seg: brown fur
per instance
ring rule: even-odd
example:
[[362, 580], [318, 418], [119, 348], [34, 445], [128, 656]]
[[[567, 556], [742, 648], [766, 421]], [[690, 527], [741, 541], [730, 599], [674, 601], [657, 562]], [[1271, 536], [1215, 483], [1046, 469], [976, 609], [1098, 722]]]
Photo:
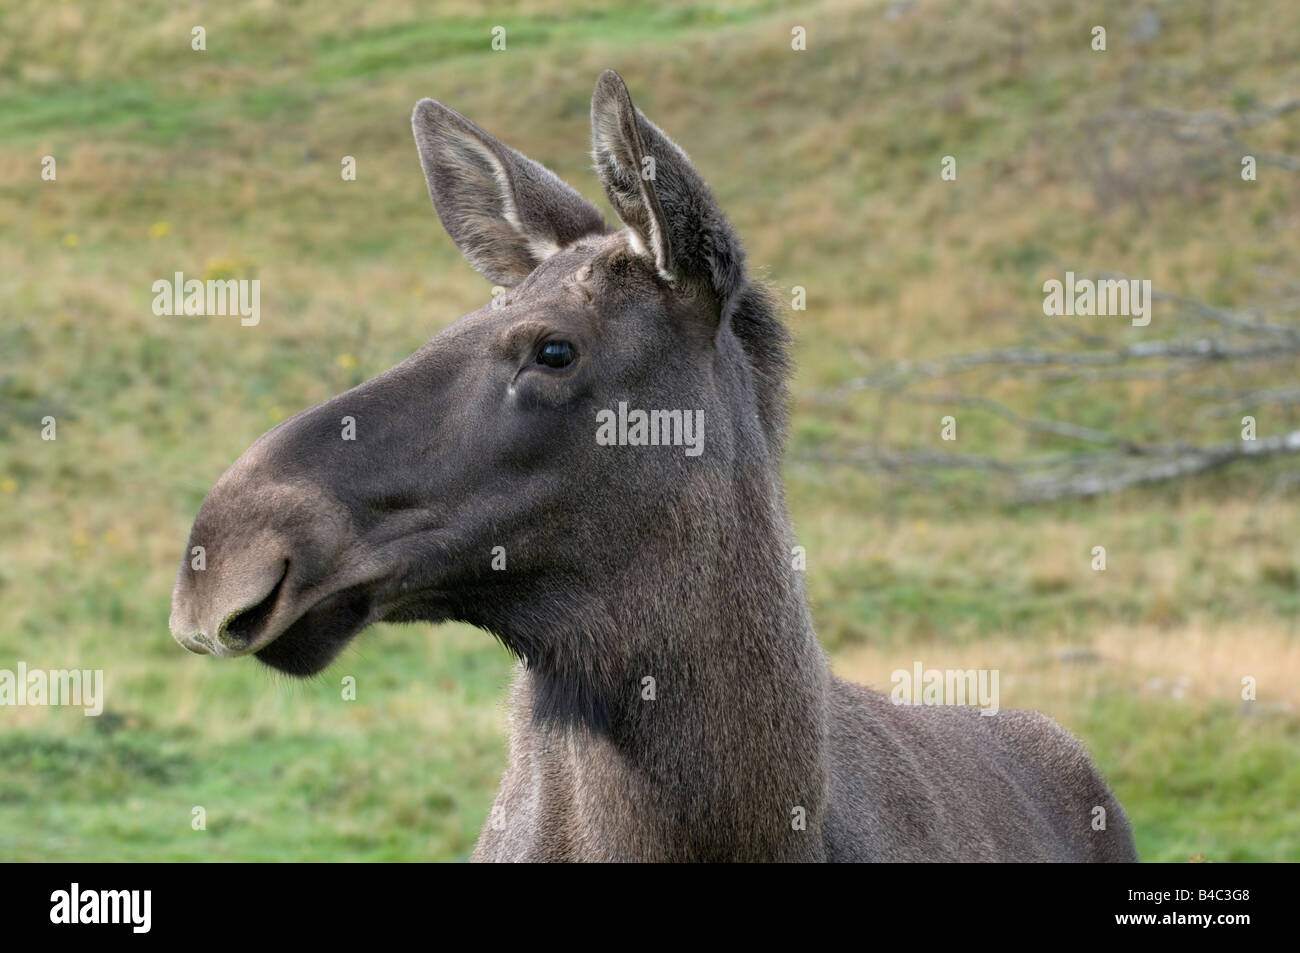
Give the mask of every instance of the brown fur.
[[[1008, 711], [984, 718], [971, 708], [893, 706], [886, 697], [832, 677], [809, 615], [779, 475], [789, 363], [787, 335], [764, 291], [748, 278], [741, 243], [686, 155], [634, 107], [620, 78], [608, 71], [599, 79], [592, 105], [593, 153], [606, 194], [627, 228], [612, 232], [594, 207], [544, 169], [437, 102], [421, 101], [412, 122], [431, 198], [448, 232], [482, 274], [511, 289], [498, 300], [464, 317], [395, 368], [278, 426], [255, 443], [218, 482], [200, 508], [176, 582], [171, 627], [178, 641], [195, 651], [257, 658], [293, 675], [317, 672], [371, 622], [459, 619], [489, 630], [522, 661], [514, 693], [509, 766], [473, 857], [483, 860], [1136, 860], [1126, 815], [1076, 741], [1041, 715]], [[702, 454], [688, 457], [679, 447], [597, 445], [596, 416], [623, 401], [634, 408], [700, 411], [706, 428]], [[544, 364], [542, 352], [558, 341], [576, 357], [562, 368]], [[206, 570], [193, 569], [189, 546], [209, 552]], [[356, 441], [339, 439], [343, 418], [355, 419]], [[1106, 809], [1106, 830], [1091, 829], [1096, 806]]]

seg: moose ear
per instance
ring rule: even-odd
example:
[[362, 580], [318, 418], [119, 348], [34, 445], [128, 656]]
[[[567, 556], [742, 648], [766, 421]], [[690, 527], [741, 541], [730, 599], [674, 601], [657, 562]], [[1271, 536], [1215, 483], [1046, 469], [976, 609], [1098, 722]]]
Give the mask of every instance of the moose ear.
[[592, 101], [593, 158], [608, 199], [621, 220], [630, 228], [661, 274], [668, 279], [704, 283], [725, 306], [746, 286], [743, 249], [713, 196], [683, 151], [634, 106], [622, 78], [608, 69], [598, 79]]
[[589, 234], [603, 234], [608, 230], [598, 209], [543, 166], [508, 147], [453, 110], [433, 100], [424, 98], [416, 105], [411, 123], [432, 202], [444, 227], [473, 267], [492, 282], [506, 286], [516, 285], [557, 250]]

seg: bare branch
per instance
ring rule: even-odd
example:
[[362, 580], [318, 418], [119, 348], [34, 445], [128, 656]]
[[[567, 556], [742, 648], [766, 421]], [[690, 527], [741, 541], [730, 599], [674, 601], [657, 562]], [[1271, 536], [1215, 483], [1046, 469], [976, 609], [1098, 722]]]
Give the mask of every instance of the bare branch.
[[1193, 316], [1215, 323], [1224, 328], [1250, 334], [1268, 333], [1281, 335], [1293, 340], [1300, 340], [1300, 328], [1284, 325], [1279, 325], [1248, 318], [1208, 304], [1198, 300], [1154, 290], [1151, 296], [1156, 300], [1170, 301], [1192, 312]]
[[1207, 417], [1226, 417], [1252, 406], [1271, 405], [1287, 406], [1300, 403], [1300, 388], [1279, 388], [1239, 392], [1221, 390], [1211, 391], [1200, 390], [1193, 395], [1200, 398], [1227, 401], [1227, 405], [1207, 408], [1204, 412]]
[[1300, 334], [1293, 343], [1273, 343], [1234, 347], [1218, 339], [1167, 340], [1145, 341], [1119, 347], [1110, 351], [1055, 352], [1013, 348], [959, 355], [939, 361], [919, 362], [900, 362], [876, 374], [852, 379], [827, 394], [832, 395], [848, 391], [884, 388], [897, 389], [909, 383], [952, 376], [980, 367], [999, 366], [1038, 367], [1054, 366], [1082, 368], [1121, 365], [1129, 362], [1165, 359], [1186, 360], [1196, 362], [1270, 360], [1285, 354], [1300, 353]]
[[[864, 467], [891, 473], [908, 473], [908, 483], [925, 483], [924, 471], [965, 470], [1008, 482], [1009, 498], [1023, 504], [1110, 493], [1130, 487], [1198, 475], [1241, 460], [1261, 460], [1300, 452], [1300, 430], [1279, 436], [1206, 445], [1187, 440], [1153, 443], [1132, 434], [1025, 414], [995, 397], [968, 393], [973, 385], [996, 385], [1005, 378], [1074, 384], [1106, 381], [1175, 380], [1194, 372], [1227, 386], [1169, 387], [1170, 396], [1183, 401], [1225, 400], [1227, 405], [1178, 415], [1184, 420], [1228, 416], [1244, 406], [1300, 404], [1300, 387], [1267, 387], [1258, 365], [1280, 361], [1295, 363], [1300, 352], [1300, 326], [1267, 321], [1265, 314], [1279, 314], [1278, 308], [1231, 309], [1160, 291], [1154, 296], [1173, 306], [1186, 321], [1214, 325], [1222, 335], [1165, 338], [1124, 343], [1065, 324], [1037, 328], [1061, 348], [1009, 347], [922, 361], [872, 365], [860, 358], [867, 372], [837, 388], [812, 395], [814, 403], [835, 403], [854, 393], [876, 390], [880, 401], [870, 449], [821, 451], [799, 459]], [[1031, 452], [1020, 459], [919, 449], [894, 450], [882, 445], [884, 426], [893, 406], [906, 402], [984, 410], [1020, 430], [1077, 441], [1095, 449], [1053, 455]], [[936, 392], [925, 384], [983, 370], [961, 390]], [[1080, 350], [1068, 350], [1071, 339], [1080, 344]], [[1284, 284], [1291, 281], [1288, 274], [1278, 273]]]
[[1171, 458], [1120, 468], [1110, 472], [1093, 472], [1060, 478], [1052, 476], [1021, 482], [1017, 502], [1040, 503], [1074, 497], [1088, 497], [1137, 486], [1202, 474], [1240, 460], [1259, 460], [1278, 455], [1300, 453], [1300, 429], [1284, 435], [1252, 441], [1237, 441], [1210, 447], [1190, 448]]
[[1127, 452], [1137, 454], [1148, 452], [1142, 445], [1111, 433], [1090, 428], [1046, 419], [1023, 417], [1001, 402], [992, 399], [956, 394], [909, 394], [907, 399], [932, 404], [962, 406], [986, 410], [1022, 429], [1087, 442], [1122, 448]]

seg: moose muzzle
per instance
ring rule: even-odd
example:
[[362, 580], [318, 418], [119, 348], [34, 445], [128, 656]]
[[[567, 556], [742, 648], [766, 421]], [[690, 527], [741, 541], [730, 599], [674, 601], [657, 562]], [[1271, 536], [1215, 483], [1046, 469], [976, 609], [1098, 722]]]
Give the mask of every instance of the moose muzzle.
[[330, 577], [351, 537], [348, 513], [327, 491], [300, 476], [266, 464], [277, 435], [274, 430], [256, 443], [224, 474], [205, 499], [196, 518], [175, 583], [169, 626], [175, 640], [192, 652], [232, 657], [255, 653], [272, 642], [329, 591]]

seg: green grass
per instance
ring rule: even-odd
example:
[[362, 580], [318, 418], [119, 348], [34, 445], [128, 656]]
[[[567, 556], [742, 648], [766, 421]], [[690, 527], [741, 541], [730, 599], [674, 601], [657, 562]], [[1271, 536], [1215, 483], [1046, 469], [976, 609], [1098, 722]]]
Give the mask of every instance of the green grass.
[[[1155, 187], [1144, 203], [1099, 201], [1080, 165], [1093, 143], [1085, 122], [1122, 103], [1225, 112], [1294, 95], [1300, 11], [1281, 0], [1234, 9], [1207, 45], [1200, 12], [1162, 2], [1162, 34], [1139, 50], [1125, 40], [1135, 13], [1124, 4], [921, 3], [895, 21], [881, 2], [568, 5], [560, 0], [500, 2], [488, 17], [466, 5], [230, 3], [197, 12], [157, 2], [0, 3], [0, 426], [0, 667], [104, 668], [109, 701], [101, 719], [62, 709], [0, 709], [0, 859], [465, 859], [504, 767], [507, 657], [489, 636], [460, 626], [376, 627], [319, 679], [296, 684], [255, 666], [186, 656], [167, 634], [170, 587], [196, 507], [223, 469], [268, 427], [391, 366], [489, 294], [436, 223], [410, 136], [410, 110], [423, 95], [445, 101], [605, 205], [589, 167], [588, 97], [601, 69], [618, 68], [639, 105], [689, 151], [745, 238], [752, 265], [783, 296], [804, 285], [809, 309], [787, 315], [799, 341], [787, 483], [819, 632], [838, 666], [856, 674], [861, 652], [1000, 665], [1024, 687], [1007, 692], [1061, 720], [1089, 746], [1129, 811], [1147, 860], [1300, 860], [1300, 503], [1286, 463], [1228, 468], [1196, 482], [1032, 509], [1015, 509], [963, 472], [922, 480], [820, 465], [813, 457], [870, 443], [939, 450], [939, 406], [825, 398], [877, 357], [917, 358], [1042, 340], [1041, 281], [1066, 269], [1141, 274], [1176, 292], [1235, 307], [1255, 300], [1276, 272], [1296, 277], [1297, 177], [1272, 167], [1245, 188], [1229, 163], [1198, 166], [1195, 181]], [[1236, 421], [1199, 415], [1178, 387], [1030, 385], [992, 379], [984, 386], [1026, 412], [1098, 427], [1122, 424], [1153, 439], [1226, 440]], [[262, 323], [152, 315], [150, 283], [175, 271], [262, 279]], [[1074, 451], [1062, 440], [1029, 439], [987, 414], [960, 411], [960, 451]], [[1041, 672], [1035, 659], [1058, 646], [1094, 646], [1100, 667]], [[1296, 114], [1255, 134], [1259, 152], [1300, 153]], [[1300, 426], [1300, 407], [1256, 408], [1264, 434]], [[1094, 55], [1086, 43], [1092, 22], [1110, 24], [1111, 50]], [[1258, 386], [1294, 383], [1294, 369], [1265, 365]], [[1256, 708], [1236, 697], [1244, 674], [1261, 679]], [[958, 182], [938, 180], [942, 155], [958, 157]], [[790, 51], [791, 26], [808, 28], [809, 50]], [[1089, 569], [1092, 546], [1107, 546], [1108, 572]], [[507, 52], [490, 51], [490, 28], [507, 27]], [[340, 180], [341, 156], [357, 157], [358, 181]], [[208, 29], [207, 52], [188, 46], [195, 22]], [[58, 418], [58, 441], [39, 439], [43, 416]], [[38, 177], [45, 154], [58, 159], [57, 182]], [[1211, 367], [1195, 386], [1223, 386], [1226, 372]], [[357, 678], [358, 700], [341, 699], [343, 676]], [[1194, 686], [1177, 698], [1166, 687], [1180, 676]], [[194, 807], [206, 809], [207, 830], [191, 829]], [[1134, 340], [1169, 333], [1157, 322]]]
[[1300, 782], [1300, 764], [1295, 757], [1300, 735], [1293, 719], [1266, 719], [1259, 725], [1227, 701], [1206, 705], [1138, 702], [1131, 696], [1107, 694], [1095, 700], [1075, 728], [1089, 740], [1094, 756], [1108, 769], [1111, 786], [1123, 793], [1126, 810], [1135, 822], [1140, 855], [1150, 859], [1187, 860], [1202, 854], [1206, 860], [1229, 862], [1296, 860], [1294, 805], [1290, 794]]
[[[101, 717], [58, 718], [61, 724], [0, 735], [0, 857], [52, 860], [241, 859], [381, 860], [466, 857], [489, 807], [505, 754], [498, 709], [511, 671], [503, 653], [489, 650], [480, 632], [448, 626], [426, 641], [415, 629], [381, 626], [369, 632], [326, 675], [302, 684], [243, 666], [224, 671], [185, 660], [185, 719], [157, 707], [177, 691], [167, 659], [126, 674], [92, 650], [83, 664], [107, 668], [109, 706]], [[356, 678], [356, 701], [343, 701], [343, 677]], [[203, 809], [203, 829], [194, 829], [196, 806]]]

